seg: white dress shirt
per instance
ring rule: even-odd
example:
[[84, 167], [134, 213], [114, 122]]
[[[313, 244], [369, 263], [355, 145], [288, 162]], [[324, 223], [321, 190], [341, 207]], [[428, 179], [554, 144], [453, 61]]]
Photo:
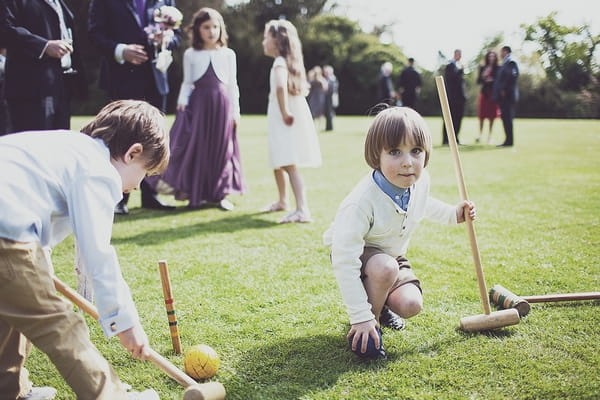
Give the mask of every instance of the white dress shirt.
[[0, 237], [21, 242], [39, 242], [42, 247], [53, 247], [73, 232], [80, 251], [80, 258], [86, 272], [91, 277], [102, 330], [109, 337], [132, 327], [139, 319], [129, 289], [122, 276], [115, 249], [110, 244], [115, 204], [122, 198], [122, 182], [119, 174], [110, 162], [109, 150], [102, 140], [92, 138], [82, 133], [67, 131], [39, 131], [0, 136]]

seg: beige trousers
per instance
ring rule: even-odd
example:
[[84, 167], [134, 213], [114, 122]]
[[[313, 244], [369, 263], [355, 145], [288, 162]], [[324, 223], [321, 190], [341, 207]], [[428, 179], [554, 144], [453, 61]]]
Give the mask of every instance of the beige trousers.
[[27, 371], [23, 366], [32, 344], [47, 355], [80, 400], [125, 400], [127, 396], [117, 375], [110, 365], [90, 341], [88, 328], [83, 317], [74, 311], [72, 305], [57, 294], [53, 284], [51, 267], [39, 243], [20, 243], [0, 238], [0, 400], [13, 400], [26, 394], [31, 386]]

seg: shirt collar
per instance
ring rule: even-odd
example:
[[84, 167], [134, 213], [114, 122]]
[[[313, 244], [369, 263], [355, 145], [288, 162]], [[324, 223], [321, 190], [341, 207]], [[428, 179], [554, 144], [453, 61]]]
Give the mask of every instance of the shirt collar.
[[378, 187], [387, 195], [398, 205], [404, 209], [405, 209], [406, 205], [406, 199], [402, 199], [404, 195], [410, 195], [409, 189], [405, 188], [401, 188], [394, 185], [388, 181], [382, 173], [378, 170], [374, 170], [373, 174], [373, 178]]

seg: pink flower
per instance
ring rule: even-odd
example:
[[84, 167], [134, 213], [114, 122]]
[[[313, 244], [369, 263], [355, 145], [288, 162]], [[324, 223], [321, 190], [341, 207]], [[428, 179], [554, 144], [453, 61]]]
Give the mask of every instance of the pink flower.
[[175, 7], [169, 6], [162, 6], [154, 10], [154, 21], [159, 24], [163, 27], [167, 29], [177, 29], [181, 24], [183, 17], [182, 13]]

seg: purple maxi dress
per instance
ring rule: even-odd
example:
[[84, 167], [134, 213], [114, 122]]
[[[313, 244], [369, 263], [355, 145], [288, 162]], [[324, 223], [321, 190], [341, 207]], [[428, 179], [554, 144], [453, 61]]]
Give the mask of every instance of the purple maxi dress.
[[217, 77], [211, 63], [203, 76], [196, 80], [185, 111], [178, 111], [170, 133], [170, 147], [171, 155], [168, 167], [161, 178], [175, 190], [175, 197], [180, 200], [189, 199], [188, 207], [199, 207], [205, 202], [217, 203], [229, 194], [236, 193], [243, 194], [246, 190], [241, 165], [239, 147], [233, 117], [231, 103], [225, 86]]

